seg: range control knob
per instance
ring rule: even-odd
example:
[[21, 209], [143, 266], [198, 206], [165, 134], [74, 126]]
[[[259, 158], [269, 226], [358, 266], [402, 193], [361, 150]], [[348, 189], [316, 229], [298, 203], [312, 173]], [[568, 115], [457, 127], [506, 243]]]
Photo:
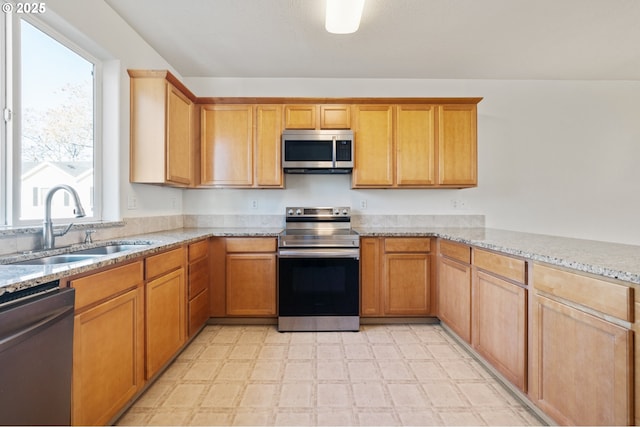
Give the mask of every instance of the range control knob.
[[301, 209], [297, 209], [296, 211], [296, 215], [302, 215], [302, 213]]
[[340, 210], [337, 208], [336, 207], [333, 211], [333, 214], [336, 215], [340, 215]]
[[287, 213], [289, 216], [292, 216], [294, 213], [293, 209], [289, 209]]
[[344, 215], [348, 215], [348, 213], [349, 213], [347, 209], [343, 209], [342, 214]]

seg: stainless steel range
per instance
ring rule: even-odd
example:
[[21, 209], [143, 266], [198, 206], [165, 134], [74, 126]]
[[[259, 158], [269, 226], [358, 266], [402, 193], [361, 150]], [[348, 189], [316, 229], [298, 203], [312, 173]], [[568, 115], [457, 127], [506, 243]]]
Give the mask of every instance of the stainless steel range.
[[279, 331], [359, 331], [359, 236], [351, 227], [350, 207], [286, 207], [286, 229], [279, 235], [278, 264], [278, 298], [279, 310], [278, 327]]

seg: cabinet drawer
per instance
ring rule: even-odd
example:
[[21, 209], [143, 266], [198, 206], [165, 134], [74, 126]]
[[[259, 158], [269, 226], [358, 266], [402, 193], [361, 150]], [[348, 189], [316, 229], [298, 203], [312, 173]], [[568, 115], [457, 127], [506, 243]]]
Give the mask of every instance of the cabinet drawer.
[[125, 290], [136, 286], [143, 282], [143, 261], [138, 261], [133, 263], [118, 267], [77, 279], [71, 281], [70, 286], [76, 289], [75, 306], [76, 311], [117, 294]]
[[209, 317], [209, 292], [208, 291], [202, 292], [193, 299], [189, 301], [188, 305], [189, 315], [189, 322], [188, 326], [189, 332], [189, 336], [192, 336], [206, 322]]
[[189, 265], [189, 287], [188, 298], [190, 299], [199, 294], [204, 289], [209, 288], [209, 261], [207, 257]]
[[441, 255], [461, 261], [468, 264], [470, 263], [470, 256], [471, 250], [469, 246], [462, 244], [456, 243], [446, 240], [440, 240], [440, 247], [439, 247]]
[[177, 249], [171, 250], [160, 254], [148, 257], [145, 261], [146, 275], [146, 279], [150, 279], [183, 266], [184, 262], [184, 251], [182, 247]]
[[479, 268], [496, 274], [520, 283], [525, 283], [525, 261], [483, 250], [473, 248], [473, 264]]
[[226, 243], [226, 250], [228, 253], [239, 252], [245, 253], [258, 252], [276, 252], [276, 238], [227, 238]]
[[384, 243], [385, 251], [386, 253], [393, 252], [430, 252], [430, 238], [386, 238]]
[[533, 265], [533, 284], [536, 289], [547, 293], [576, 303], [614, 317], [631, 322], [633, 321], [633, 310], [634, 292], [633, 288], [612, 282], [553, 268], [538, 264]]
[[208, 255], [209, 241], [207, 240], [203, 240], [198, 242], [193, 243], [188, 246], [188, 261], [191, 262], [207, 256]]

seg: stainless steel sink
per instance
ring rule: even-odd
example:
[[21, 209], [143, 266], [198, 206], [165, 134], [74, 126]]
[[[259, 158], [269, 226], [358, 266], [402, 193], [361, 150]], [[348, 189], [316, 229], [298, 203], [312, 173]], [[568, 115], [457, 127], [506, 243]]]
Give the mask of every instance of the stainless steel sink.
[[39, 258], [19, 262], [11, 263], [14, 265], [52, 265], [70, 263], [76, 262], [83, 261], [96, 258], [101, 255], [89, 254], [75, 254], [65, 254], [55, 255]]
[[111, 245], [103, 246], [87, 249], [76, 251], [72, 254], [103, 255], [107, 255], [120, 252], [138, 249], [147, 245], [141, 244], [113, 244]]
[[54, 265], [71, 263], [93, 259], [117, 253], [141, 248], [149, 245], [146, 244], [112, 244], [110, 245], [102, 246], [80, 250], [69, 253], [47, 256], [39, 258], [10, 263], [14, 265]]

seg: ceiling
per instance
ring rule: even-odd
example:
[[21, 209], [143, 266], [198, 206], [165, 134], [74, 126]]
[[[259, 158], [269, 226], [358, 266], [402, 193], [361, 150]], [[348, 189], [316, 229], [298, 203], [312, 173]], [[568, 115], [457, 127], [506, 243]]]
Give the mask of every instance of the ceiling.
[[104, 0], [184, 77], [290, 78], [295, 77], [326, 78], [511, 79], [640, 80], [640, 0], [366, 0], [360, 29], [352, 35], [332, 35], [324, 30], [325, 0]]

